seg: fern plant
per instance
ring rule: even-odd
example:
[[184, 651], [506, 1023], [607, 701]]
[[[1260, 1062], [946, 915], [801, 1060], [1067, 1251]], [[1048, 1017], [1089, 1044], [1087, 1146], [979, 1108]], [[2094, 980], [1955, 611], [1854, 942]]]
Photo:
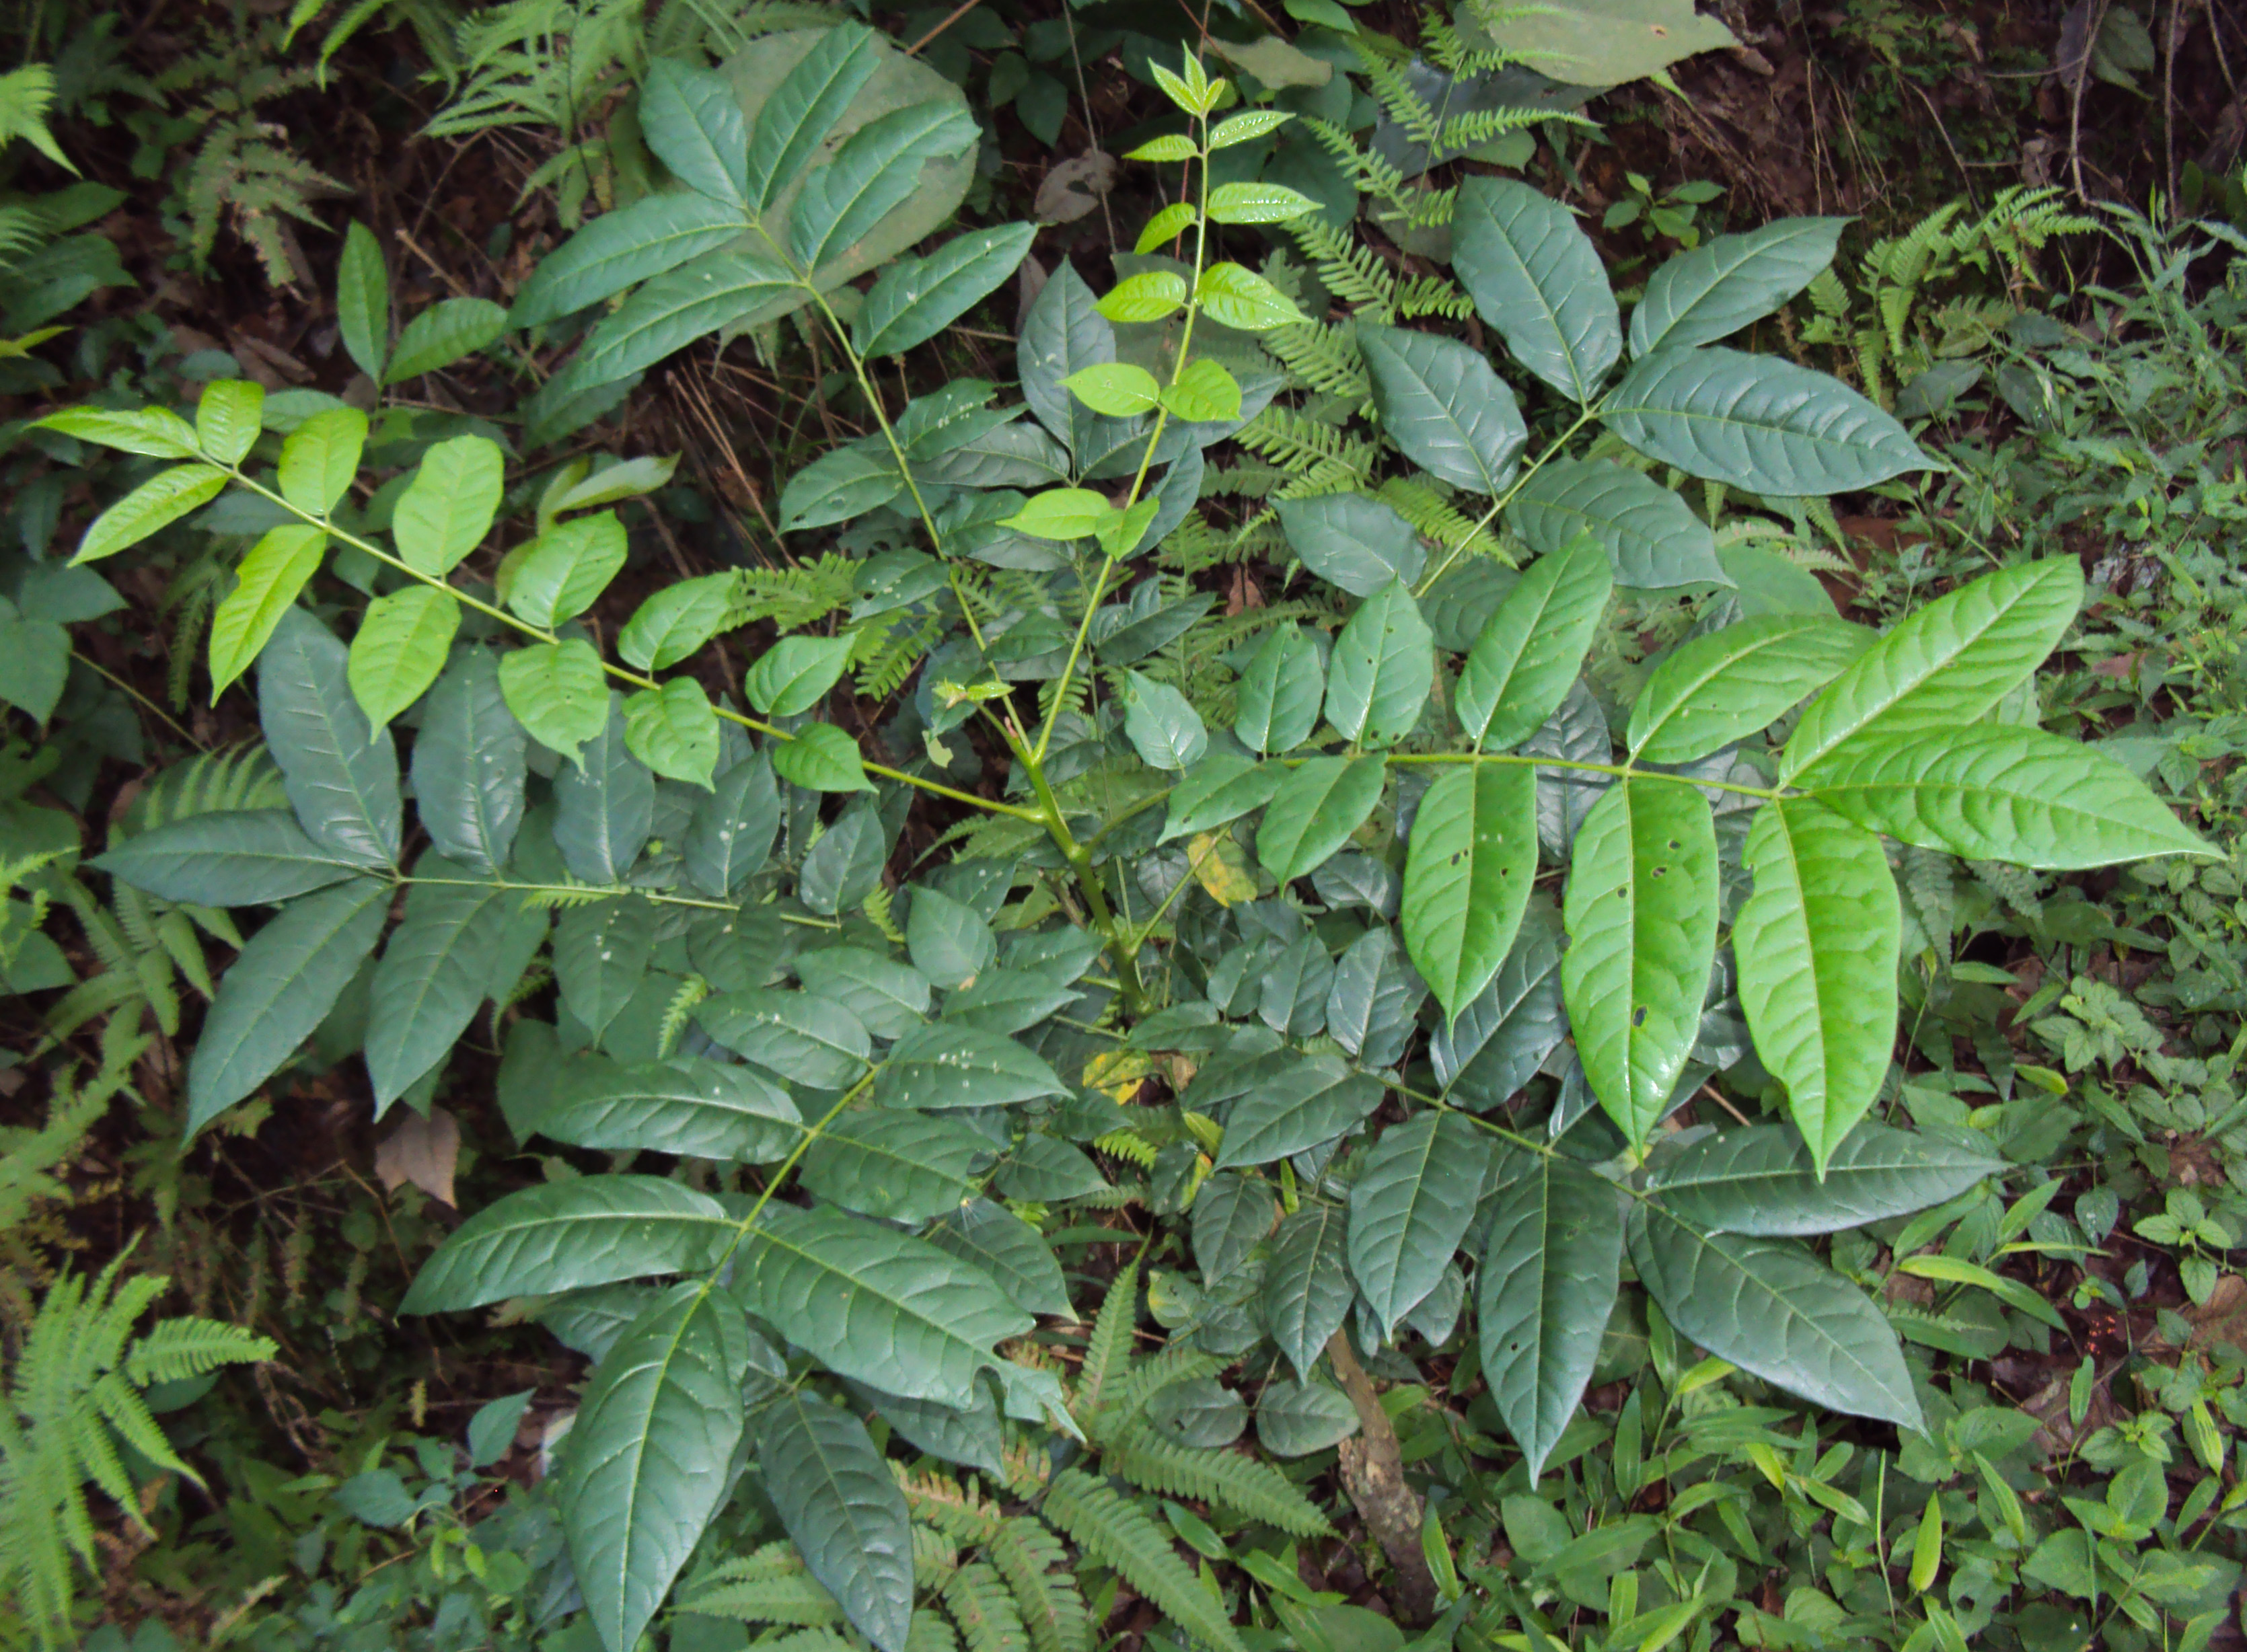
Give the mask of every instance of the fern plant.
[[72, 1607], [79, 1567], [98, 1574], [102, 1562], [85, 1487], [93, 1485], [133, 1522], [142, 1520], [134, 1480], [126, 1467], [126, 1454], [154, 1469], [200, 1482], [194, 1471], [175, 1455], [142, 1396], [152, 1385], [201, 1376], [226, 1365], [270, 1359], [275, 1345], [228, 1324], [185, 1317], [160, 1320], [136, 1336], [133, 1327], [169, 1287], [162, 1275], [121, 1276], [127, 1257], [120, 1255], [92, 1280], [68, 1274], [52, 1285], [10, 1350], [8, 1390], [0, 1406], [0, 1597], [11, 1593], [33, 1638], [44, 1647], [73, 1645]]
[[[231, 488], [272, 513], [212, 623], [215, 688], [249, 668], [286, 805], [191, 816], [124, 838], [95, 868], [152, 898], [208, 909], [273, 907], [216, 986], [188, 1082], [193, 1129], [271, 1087], [301, 1045], [362, 1051], [375, 1109], [428, 1104], [487, 1002], [508, 1006], [496, 1101], [516, 1137], [584, 1151], [586, 1172], [516, 1191], [468, 1219], [419, 1273], [404, 1313], [459, 1313], [520, 1298], [594, 1362], [557, 1476], [573, 1569], [600, 1637], [625, 1652], [675, 1584], [830, 1645], [840, 1621], [882, 1652], [1078, 1635], [1041, 1532], [1128, 1580], [1188, 1638], [1230, 1649], [1243, 1610], [1171, 1545], [1207, 1508], [1296, 1538], [1326, 1518], [1269, 1464], [1183, 1437], [1189, 1411], [1246, 1417], [1221, 1371], [1248, 1372], [1266, 1452], [1387, 1428], [1359, 1364], [1402, 1336], [1461, 1341], [1533, 1481], [1554, 1458], [1628, 1287], [1749, 1396], [1916, 1427], [1915, 1374], [1882, 1307], [1799, 1241], [1942, 1204], [2005, 1166], [1873, 1116], [1892, 1073], [1902, 922], [1892, 851], [2059, 869], [2208, 850], [2135, 777], [2092, 749], [1998, 713], [2074, 621], [2082, 576], [2069, 558], [1995, 571], [1874, 636], [1771, 544], [1821, 496], [1888, 487], [1928, 462], [1897, 421], [1835, 379], [1723, 342], [1794, 298], [1832, 260], [1839, 222], [1795, 220], [1712, 241], [1655, 270], [1629, 320], [1573, 215], [1520, 181], [1465, 177], [1451, 217], [1450, 272], [1507, 368], [1330, 242], [1365, 296], [1339, 316], [1290, 260], [1225, 257], [1235, 227], [1300, 222], [1312, 203], [1271, 181], [1212, 181], [1212, 158], [1285, 126], [1188, 57], [1154, 73], [1186, 126], [1135, 152], [1190, 178], [1104, 294], [1063, 261], [1030, 305], [1015, 346], [1023, 406], [965, 379], [895, 405], [874, 367], [931, 341], [1012, 276], [1033, 227], [985, 228], [897, 258], [966, 167], [975, 122], [869, 31], [789, 31], [729, 74], [661, 59], [645, 75], [639, 123], [676, 187], [595, 219], [544, 261], [508, 318], [530, 345], [574, 352], [540, 396], [574, 404], [704, 340], [800, 314], [859, 387], [874, 426], [786, 479], [780, 527], [828, 561], [661, 584], [616, 625], [586, 623], [629, 554], [618, 503], [659, 484], [651, 461], [590, 463], [513, 491], [496, 443], [450, 432], [356, 504], [369, 422], [356, 406], [276, 419], [254, 386], [213, 384], [194, 411], [72, 409], [47, 427], [173, 461], [87, 527], [79, 558], [112, 556]], [[1137, 1275], [1123, 1272], [1067, 1384], [1036, 1328], [1076, 1320], [1061, 1256], [1121, 1232], [1073, 1225], [1126, 1206], [1144, 1223], [1162, 1351], [1137, 1361]], [[355, 279], [345, 341], [378, 382], [399, 373], [378, 259]], [[790, 1549], [718, 1553], [740, 1467], [752, 1464]], [[333, 548], [371, 597], [345, 638], [301, 602]], [[990, 1476], [1008, 1503], [896, 1473], [877, 1433]], [[1405, 1498], [1357, 1498], [1390, 1560], [1420, 1552]], [[929, 802], [950, 854], [893, 872], [902, 829]], [[1723, 1129], [1679, 1117], [1711, 1093], [1748, 1122]], [[855, 707], [836, 692], [854, 668], [895, 701]], [[753, 619], [740, 669], [703, 651]], [[396, 727], [410, 729], [411, 836]], [[1227, 441], [1261, 461], [1212, 471]]]

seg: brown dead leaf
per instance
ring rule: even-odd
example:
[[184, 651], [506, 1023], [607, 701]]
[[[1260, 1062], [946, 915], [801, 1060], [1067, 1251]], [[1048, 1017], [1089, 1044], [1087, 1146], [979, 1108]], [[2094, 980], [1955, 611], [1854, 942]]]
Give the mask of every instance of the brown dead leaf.
[[2185, 1315], [2196, 1326], [2190, 1346], [2196, 1349], [2205, 1349], [2215, 1344], [2225, 1344], [2247, 1352], [2247, 1280], [2235, 1274], [2220, 1277], [2205, 1307], [2186, 1306]]
[[377, 1146], [374, 1170], [386, 1189], [393, 1191], [410, 1183], [449, 1206], [455, 1204], [454, 1181], [460, 1141], [457, 1120], [442, 1108], [434, 1108], [427, 1120], [409, 1111]]
[[1073, 222], [1091, 213], [1114, 185], [1118, 167], [1115, 157], [1096, 149], [1055, 164], [1046, 174], [1034, 199], [1034, 215], [1041, 223], [1055, 224]]

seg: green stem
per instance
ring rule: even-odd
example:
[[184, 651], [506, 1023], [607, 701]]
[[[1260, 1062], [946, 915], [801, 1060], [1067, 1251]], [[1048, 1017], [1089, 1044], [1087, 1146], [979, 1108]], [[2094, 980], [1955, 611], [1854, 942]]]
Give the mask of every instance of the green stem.
[[1017, 758], [1021, 761], [1041, 806], [1042, 823], [1073, 870], [1095, 926], [1103, 937], [1117, 972], [1117, 982], [1127, 1012], [1135, 1015], [1144, 1013], [1146, 997], [1137, 966], [1137, 945], [1127, 929], [1117, 920], [1107, 901], [1089, 850], [1075, 839], [1042, 766], [1021, 740], [1009, 736]]
[[1789, 795], [1784, 789], [1757, 788], [1637, 768], [1629, 764], [1604, 764], [1554, 758], [1531, 754], [1461, 753], [1390, 754], [1387, 761], [1398, 765], [1492, 763], [1554, 768], [1598, 774], [1614, 777], [1654, 781], [1754, 797], [1765, 801], [1777, 801]]
[[[539, 642], [553, 645], [560, 641], [557, 633], [519, 618], [503, 609], [458, 590], [442, 577], [418, 569], [379, 545], [345, 530], [328, 519], [304, 510], [232, 465], [225, 467], [234, 482], [290, 512], [293, 515], [420, 583], [443, 590], [467, 607]], [[866, 772], [989, 812], [1030, 821], [1043, 819], [1037, 811], [985, 798], [861, 758]], [[712, 707], [718, 716], [770, 739], [792, 741], [795, 735], [720, 704]], [[659, 689], [659, 680], [601, 659], [600, 666], [609, 676], [642, 689]]]
[[1596, 407], [1585, 407], [1569, 427], [1536, 458], [1494, 502], [1462, 544], [1450, 548], [1440, 563], [1423, 578], [1412, 593], [1416, 598], [1424, 596], [1452, 564], [1475, 535], [1489, 524], [1541, 468], [1565, 448], [1567, 442], [1595, 416]]
[[[732, 912], [742, 911], [739, 903], [678, 896], [632, 886], [604, 886], [528, 883], [501, 879], [464, 879], [406, 875], [393, 879], [400, 885], [422, 884], [463, 887], [590, 898], [638, 897], [658, 905]], [[837, 921], [781, 912], [775, 914], [786, 923], [826, 930], [838, 930], [843, 926]]]

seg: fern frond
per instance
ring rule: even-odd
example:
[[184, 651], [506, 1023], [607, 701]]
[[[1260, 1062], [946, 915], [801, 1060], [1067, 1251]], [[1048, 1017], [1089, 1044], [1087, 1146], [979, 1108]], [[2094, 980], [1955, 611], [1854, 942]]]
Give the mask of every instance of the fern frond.
[[258, 1362], [274, 1358], [277, 1346], [270, 1340], [229, 1323], [198, 1318], [182, 1317], [162, 1321], [135, 1342], [126, 1362], [126, 1374], [134, 1385], [144, 1386], [200, 1376], [227, 1364]]
[[770, 620], [784, 631], [803, 628], [847, 608], [855, 596], [862, 563], [830, 551], [816, 562], [790, 569], [746, 569], [738, 570], [721, 630], [731, 630], [762, 620]]
[[697, 1589], [681, 1602], [681, 1610], [745, 1622], [802, 1627], [823, 1626], [843, 1621], [843, 1611], [830, 1592], [811, 1576], [794, 1543], [782, 1539], [765, 1545], [749, 1556], [727, 1561], [712, 1569]]
[[1112, 1281], [1096, 1316], [1080, 1369], [1077, 1408], [1080, 1420], [1098, 1416], [1109, 1385], [1121, 1381], [1130, 1369], [1131, 1342], [1137, 1312], [1137, 1265], [1136, 1261], [1125, 1266]]
[[1103, 1452], [1103, 1464], [1141, 1488], [1176, 1498], [1191, 1498], [1216, 1503], [1299, 1537], [1315, 1537], [1332, 1531], [1327, 1519], [1300, 1490], [1269, 1465], [1234, 1451], [1198, 1450], [1161, 1439], [1142, 1423], [1128, 1429]]
[[1293, 378], [1308, 388], [1362, 406], [1370, 402], [1370, 382], [1356, 349], [1353, 322], [1328, 325], [1314, 323], [1297, 323], [1263, 335], [1263, 345], [1286, 367]]
[[1090, 1652], [1093, 1640], [1090, 1616], [1083, 1595], [1069, 1569], [1069, 1556], [1060, 1542], [1037, 1520], [1024, 1516], [1006, 1519], [1001, 1529], [986, 1544], [986, 1553], [1010, 1587], [1035, 1652]]
[[966, 1652], [1032, 1652], [1028, 1635], [1004, 1580], [987, 1564], [977, 1563], [958, 1568], [944, 1584], [939, 1594], [948, 1614], [960, 1629]]
[[1112, 1157], [1125, 1159], [1151, 1172], [1158, 1150], [1156, 1146], [1129, 1129], [1118, 1129], [1095, 1138], [1091, 1144], [1096, 1150]]
[[1347, 229], [1337, 229], [1317, 215], [1305, 215], [1285, 226], [1333, 297], [1379, 323], [1391, 319], [1397, 305], [1397, 278], [1374, 249]]
[[959, 1543], [987, 1544], [999, 1533], [1004, 1521], [1001, 1509], [985, 1501], [975, 1485], [932, 1470], [916, 1475], [908, 1473], [900, 1464], [891, 1463], [892, 1470], [912, 1516]]
[[1513, 567], [1515, 559], [1505, 550], [1485, 521], [1472, 521], [1438, 492], [1437, 487], [1422, 479], [1398, 477], [1385, 481], [1376, 495], [1411, 523], [1417, 532], [1451, 550], [1464, 550]]
[[1072, 1468], [1056, 1476], [1042, 1508], [1048, 1518], [1097, 1562], [1110, 1568], [1185, 1631], [1219, 1652], [1245, 1652], [1241, 1642], [1222, 1607], [1179, 1560], [1167, 1535], [1146, 1514], [1105, 1484]]
[[1178, 1384], [1214, 1376], [1228, 1362], [1216, 1355], [1172, 1341], [1110, 1383], [1097, 1415], [1097, 1427], [1091, 1431], [1096, 1441], [1122, 1437], [1155, 1396]]
[[861, 911], [890, 943], [901, 947], [906, 945], [906, 937], [891, 915], [893, 891], [885, 885], [878, 884], [861, 904]]

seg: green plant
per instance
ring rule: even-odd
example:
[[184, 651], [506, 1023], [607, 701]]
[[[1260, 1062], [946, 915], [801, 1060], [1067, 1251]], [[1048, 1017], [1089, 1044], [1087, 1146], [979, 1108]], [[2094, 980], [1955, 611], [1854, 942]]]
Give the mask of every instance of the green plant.
[[191, 1382], [223, 1365], [270, 1358], [274, 1345], [231, 1326], [193, 1318], [166, 1318], [134, 1337], [133, 1326], [169, 1286], [162, 1276], [144, 1274], [121, 1280], [122, 1256], [91, 1281], [66, 1274], [45, 1294], [11, 1361], [10, 1384], [0, 1410], [0, 1585], [11, 1589], [24, 1626], [43, 1646], [71, 1643], [74, 1560], [98, 1573], [100, 1565], [84, 1487], [90, 1481], [133, 1520], [140, 1518], [133, 1478], [124, 1467], [124, 1453], [144, 1469], [197, 1477], [172, 1451], [144, 1396], [154, 1384]]
[[[775, 38], [753, 119], [736, 80], [668, 60], [649, 69], [639, 125], [683, 188], [596, 220], [541, 266], [511, 319], [545, 328], [625, 292], [543, 396], [592, 395], [708, 333], [813, 311], [878, 426], [797, 472], [781, 495], [784, 532], [842, 529], [836, 565], [666, 584], [611, 632], [580, 623], [627, 561], [620, 502], [656, 485], [659, 465], [569, 466], [515, 495], [488, 436], [449, 433], [357, 504], [365, 415], [271, 408], [252, 385], [214, 383], [194, 412], [76, 408], [46, 428], [173, 461], [86, 529], [79, 559], [112, 556], [232, 488], [272, 514], [212, 624], [214, 685], [256, 663], [262, 724], [290, 806], [194, 816], [127, 836], [95, 864], [126, 885], [193, 906], [278, 906], [222, 977], [188, 1068], [192, 1129], [267, 1086], [304, 1046], [364, 1049], [377, 1108], [429, 1105], [488, 1000], [507, 1009], [498, 1102], [514, 1134], [599, 1154], [474, 1213], [419, 1273], [405, 1312], [458, 1312], [521, 1297], [597, 1361], [563, 1453], [558, 1504], [577, 1582], [604, 1644], [631, 1647], [701, 1549], [719, 1587], [793, 1586], [785, 1551], [708, 1552], [749, 1459], [805, 1569], [881, 1652], [907, 1646], [925, 1587], [960, 1625], [1054, 1608], [1045, 1560], [926, 1565], [878, 1439], [1076, 1442], [1128, 1484], [1235, 1506], [1249, 1528], [1235, 1587], [1292, 1602], [1274, 1546], [1323, 1518], [1256, 1463], [1188, 1458], [1137, 1429], [1137, 1405], [1246, 1358], [1267, 1374], [1267, 1442], [1363, 1428], [1344, 1477], [1401, 1577], [1417, 1564], [1457, 1610], [1513, 1596], [1425, 1534], [1394, 1431], [1359, 1366], [1404, 1332], [1465, 1344], [1528, 1487], [1582, 1448], [1578, 1407], [1614, 1325], [1639, 1311], [1665, 1397], [1640, 1403], [1627, 1504], [1676, 1402], [1727, 1383], [1916, 1429], [1923, 1388], [1885, 1314], [1847, 1274], [1866, 1223], [1942, 1222], [2007, 1167], [1977, 1139], [1870, 1119], [1892, 1076], [1904, 907], [1890, 852], [2058, 870], [2211, 852], [2126, 768], [2039, 726], [2018, 692], [2078, 619], [2083, 575], [2069, 557], [1988, 572], [1871, 634], [1750, 530], [1725, 537], [1651, 470], [1687, 474], [1756, 523], [1806, 496], [1874, 488], [1927, 462], [1902, 426], [1834, 379], [1720, 344], [1803, 290], [1833, 256], [1833, 220], [1718, 238], [1656, 269], [1626, 328], [1595, 250], [1563, 208], [1512, 180], [1466, 179], [1450, 222], [1458, 284], [1545, 396], [1527, 407], [1481, 352], [1382, 310], [1314, 343], [1327, 376], [1290, 407], [1259, 339], [1303, 338], [1302, 270], [1219, 257], [1226, 229], [1297, 219], [1311, 203], [1277, 184], [1210, 180], [1212, 157], [1284, 124], [1189, 59], [1156, 77], [1192, 126], [1136, 152], [1192, 176], [1101, 297], [1064, 263], [1029, 311], [1016, 360], [1033, 424], [970, 381], [888, 408], [870, 364], [929, 341], [1013, 274], [1029, 226], [975, 231], [872, 271], [975, 131], [950, 92], [877, 112], [861, 99], [897, 65], [864, 30]], [[1137, 1501], [1070, 1466], [1024, 1500], [1198, 1640], [1226, 1646], [1230, 1621]], [[1156, 1219], [1148, 1300], [1171, 1345], [1127, 1372], [1137, 1275], [1122, 1266], [1072, 1391], [1037, 1323], [1072, 1313], [1057, 1252], [1118, 1240], [1048, 1219], [1135, 1205]], [[1820, 1419], [1766, 1405], [1736, 1452], [1800, 1520], [1839, 1498]], [[1260, 547], [1285, 553], [1294, 597], [1222, 618], [1193, 577]], [[1609, 1615], [1651, 1645], [1726, 1599], [1671, 1560], [1659, 1604], [1609, 1590]], [[825, 709], [849, 670], [901, 690], [884, 763]], [[904, 888], [884, 877], [914, 798], [940, 811], [953, 857]], [[332, 544], [368, 603], [348, 645], [299, 602]], [[714, 695], [692, 667], [720, 632], [782, 614], [789, 628]], [[2018, 1283], [1957, 1258], [1897, 1270], [2016, 1305]], [[1718, 1076], [1761, 1122], [1662, 1129]], [[415, 816], [431, 847], [409, 866], [394, 721], [413, 713]], [[1272, 474], [1212, 486], [1203, 449], [1236, 433]], [[1274, 501], [1243, 522], [1201, 513], [1205, 493]], [[1792, 1241], [1834, 1233], [1838, 1269]], [[1644, 623], [1605, 626], [1618, 587]]]
[[1628, 193], [1616, 200], [1603, 215], [1602, 226], [1609, 231], [1643, 225], [1642, 232], [1649, 240], [1670, 239], [1689, 252], [1698, 245], [1703, 234], [1696, 221], [1701, 208], [1722, 197], [1722, 187], [1704, 181], [1694, 181], [1664, 189], [1657, 195], [1651, 182], [1636, 172], [1624, 174]]

